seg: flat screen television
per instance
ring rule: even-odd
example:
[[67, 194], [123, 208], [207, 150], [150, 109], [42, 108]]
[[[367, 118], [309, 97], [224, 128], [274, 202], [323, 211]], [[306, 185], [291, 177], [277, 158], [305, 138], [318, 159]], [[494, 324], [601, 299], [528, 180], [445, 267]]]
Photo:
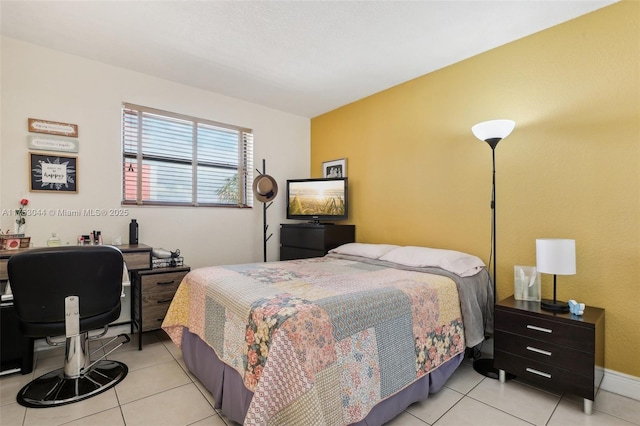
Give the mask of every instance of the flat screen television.
[[287, 200], [287, 210], [286, 215], [287, 219], [302, 220], [318, 223], [328, 221], [344, 220], [348, 219], [348, 179], [346, 178], [329, 178], [301, 179], [287, 180], [286, 184]]

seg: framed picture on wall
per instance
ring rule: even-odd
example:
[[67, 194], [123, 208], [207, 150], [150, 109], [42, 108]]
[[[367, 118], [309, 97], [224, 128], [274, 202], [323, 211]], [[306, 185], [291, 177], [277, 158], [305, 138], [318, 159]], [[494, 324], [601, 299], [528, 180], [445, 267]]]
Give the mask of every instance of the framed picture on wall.
[[346, 163], [347, 161], [345, 157], [341, 159], [323, 162], [323, 177], [328, 178], [338, 178], [347, 177], [347, 172]]
[[38, 133], [71, 137], [78, 137], [78, 125], [69, 123], [56, 122], [52, 121], [30, 118], [28, 118], [28, 131], [31, 132]]
[[74, 156], [53, 155], [41, 153], [29, 152], [29, 160], [30, 192], [37, 192], [78, 193], [77, 171], [78, 159]]

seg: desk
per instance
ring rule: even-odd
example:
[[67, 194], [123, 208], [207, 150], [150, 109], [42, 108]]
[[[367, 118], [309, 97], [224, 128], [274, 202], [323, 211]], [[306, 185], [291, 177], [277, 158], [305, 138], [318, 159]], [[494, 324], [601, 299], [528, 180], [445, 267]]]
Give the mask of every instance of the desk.
[[[4, 294], [8, 276], [7, 265], [9, 258], [15, 254], [31, 250], [31, 248], [13, 250], [0, 250], [0, 284], [2, 284], [1, 323], [0, 340], [0, 372], [5, 373], [21, 371], [22, 374], [29, 374], [33, 369], [34, 339], [23, 337], [19, 330], [18, 320], [13, 307], [13, 296]], [[116, 246], [123, 252], [123, 258], [130, 273], [151, 268], [152, 247], [141, 244], [136, 245], [126, 245]], [[122, 301], [122, 307], [126, 310], [130, 310], [130, 301]]]
[[[135, 245], [125, 245], [115, 246], [122, 251], [124, 260], [130, 272], [138, 270], [151, 269], [152, 247], [141, 244]], [[8, 280], [7, 264], [9, 258], [15, 254], [31, 250], [31, 248], [23, 248], [25, 249], [7, 250], [0, 250], [0, 281], [4, 281]]]

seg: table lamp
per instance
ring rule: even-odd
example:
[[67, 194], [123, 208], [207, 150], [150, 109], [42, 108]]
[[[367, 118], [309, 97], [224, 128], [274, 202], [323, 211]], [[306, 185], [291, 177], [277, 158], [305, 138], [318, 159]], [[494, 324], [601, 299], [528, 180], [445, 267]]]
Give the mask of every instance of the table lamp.
[[536, 239], [536, 245], [537, 271], [541, 273], [554, 274], [553, 293], [553, 300], [542, 299], [541, 304], [541, 309], [548, 311], [559, 312], [569, 312], [569, 306], [567, 302], [557, 300], [556, 295], [556, 275], [574, 275], [576, 271], [575, 239]]

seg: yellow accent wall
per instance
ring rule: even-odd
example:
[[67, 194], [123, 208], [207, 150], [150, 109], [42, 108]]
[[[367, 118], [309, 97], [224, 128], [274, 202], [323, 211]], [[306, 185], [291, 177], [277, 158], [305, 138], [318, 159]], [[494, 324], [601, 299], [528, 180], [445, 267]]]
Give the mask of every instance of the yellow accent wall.
[[[505, 117], [517, 121], [513, 133], [496, 147], [498, 299], [513, 295], [513, 265], [535, 265], [535, 238], [574, 238], [577, 246], [577, 275], [558, 277], [558, 299], [573, 299], [606, 309], [605, 368], [640, 377], [640, 260], [640, 2], [623, 1], [423, 76], [311, 119], [311, 176], [322, 176], [321, 162], [346, 157], [350, 189], [350, 223], [356, 224], [356, 240], [362, 242], [420, 245], [458, 250], [476, 254], [488, 263], [491, 244], [491, 148], [474, 137], [470, 130], [473, 123]], [[552, 276], [542, 275], [543, 297], [552, 297]]]

